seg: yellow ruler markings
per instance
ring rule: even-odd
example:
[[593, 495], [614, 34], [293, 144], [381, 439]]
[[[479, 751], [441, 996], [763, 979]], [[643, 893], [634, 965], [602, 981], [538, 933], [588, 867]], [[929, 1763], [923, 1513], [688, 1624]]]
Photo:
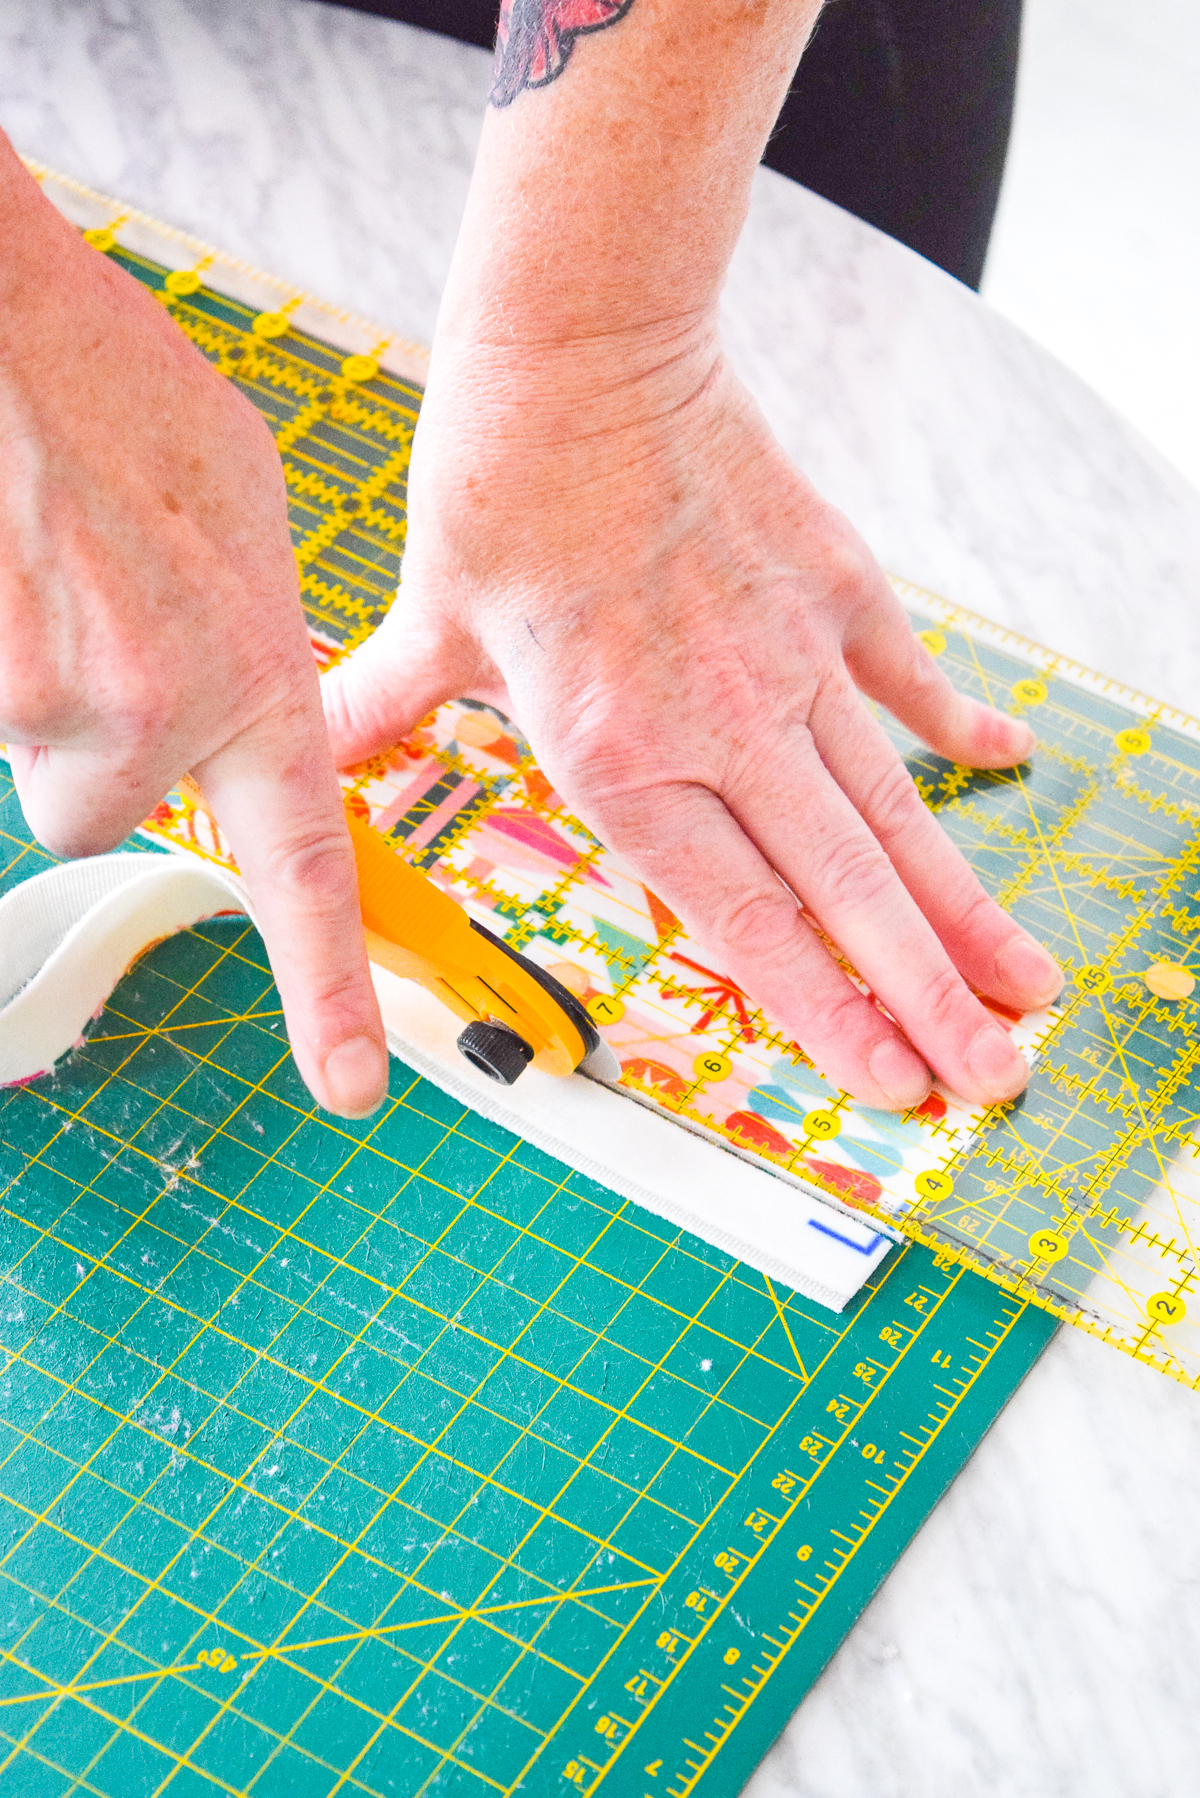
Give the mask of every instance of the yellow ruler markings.
[[[722, 1729], [706, 1731], [707, 1747], [688, 1741], [688, 1746], [701, 1758], [691, 1766], [691, 1777], [670, 1790], [670, 1798], [687, 1798], [712, 1763], [755, 1698], [783, 1664], [792, 1642], [776, 1644], [778, 1652], [769, 1662], [751, 1693], [738, 1694], [740, 1708]], [[1010, 1334], [1020, 1311], [1015, 1308], [1006, 1327], [981, 1349], [975, 1368], [946, 1402], [924, 1441], [913, 1445], [923, 1452], [948, 1424], [984, 1368]], [[667, 1689], [683, 1671], [699, 1644], [723, 1616], [724, 1606], [706, 1621], [633, 1724], [621, 1745], [622, 1755]], [[855, 1537], [843, 1537], [849, 1550], [847, 1561], [860, 1551], [900, 1493], [919, 1462], [919, 1454], [912, 1454], [908, 1468], [898, 1475], [892, 1489], [883, 1496], [873, 1514], [865, 1517], [865, 1528]], [[808, 1609], [805, 1624], [823, 1606], [838, 1582], [831, 1579]], [[726, 1604], [730, 1604], [739, 1586], [748, 1578], [755, 1561], [749, 1561], [735, 1581]], [[802, 1500], [798, 1497], [772, 1534], [778, 1534]], [[620, 1764], [614, 1761], [592, 1788], [594, 1792], [614, 1765]]]
[[[697, 1646], [724, 1615], [745, 1578], [806, 1496], [832, 1452], [836, 1441], [856, 1427], [856, 1418], [851, 1418], [826, 1446], [824, 1456], [814, 1473], [799, 1482], [793, 1502], [785, 1507], [782, 1516], [746, 1561], [739, 1575], [732, 1580], [725, 1600], [700, 1622], [683, 1655], [674, 1662], [666, 1678], [658, 1682], [653, 1699], [640, 1713], [636, 1723], [628, 1728], [619, 1750], [623, 1755], [627, 1743], [636, 1736], [637, 1729], [676, 1679], [681, 1676]], [[904, 1326], [910, 1330], [909, 1340], [890, 1366], [881, 1370], [882, 1376], [871, 1386], [872, 1394], [884, 1390], [893, 1372], [903, 1364], [906, 1355], [920, 1338], [926, 1322], [937, 1314], [937, 1305], [932, 1312], [923, 1315], [919, 1327]], [[777, 1436], [791, 1420], [793, 1407], [789, 1406], [747, 1463], [743, 1473], [748, 1472], [761, 1459], [765, 1459]], [[540, 1746], [523, 1767], [508, 1791], [515, 1792], [527, 1781], [543, 1750]], [[903, 1260], [898, 1259], [890, 1266], [885, 1266], [879, 1288], [884, 1292], [898, 1276]], [[604, 1769], [596, 1768], [597, 1779], [588, 1786], [589, 1797], [618, 1762], [615, 1755]], [[621, 1644], [615, 1642], [593, 1675], [593, 1682]], [[563, 1722], [570, 1716], [580, 1701], [581, 1693], [564, 1712]], [[947, 1294], [962, 1276], [961, 1270], [953, 1276]], [[824, 1358], [811, 1377], [815, 1378], [825, 1365]], [[847, 1321], [845, 1333], [852, 1327], [852, 1319]], [[630, 1626], [644, 1614], [644, 1606]]]

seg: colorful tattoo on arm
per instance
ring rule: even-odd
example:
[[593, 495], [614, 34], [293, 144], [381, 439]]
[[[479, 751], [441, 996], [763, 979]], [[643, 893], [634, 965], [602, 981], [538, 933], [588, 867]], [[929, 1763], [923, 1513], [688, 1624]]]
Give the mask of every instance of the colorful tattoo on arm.
[[488, 98], [497, 108], [509, 105], [523, 89], [546, 86], [563, 72], [578, 36], [608, 28], [622, 19], [634, 0], [502, 0], [499, 18], [493, 84]]

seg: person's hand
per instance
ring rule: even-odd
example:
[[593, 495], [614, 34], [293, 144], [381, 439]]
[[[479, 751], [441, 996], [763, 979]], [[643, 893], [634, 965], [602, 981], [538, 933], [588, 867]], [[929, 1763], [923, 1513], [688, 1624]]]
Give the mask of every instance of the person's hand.
[[354, 864], [322, 719], [315, 669], [300, 603], [279, 458], [265, 423], [228, 380], [210, 368], [147, 290], [92, 249], [55, 213], [0, 138], [0, 229], [6, 246], [0, 272], [0, 743], [7, 744], [20, 801], [33, 834], [56, 854], [91, 855], [117, 846], [186, 771], [193, 773], [235, 854], [261, 921], [299, 1069], [319, 1102], [355, 1117], [376, 1108], [386, 1091], [386, 1048], [364, 950]]
[[[972, 988], [1019, 1010], [1047, 1004], [1062, 986], [1055, 962], [990, 899], [936, 822], [855, 687], [877, 700], [945, 758], [985, 769], [1018, 764], [1034, 744], [1029, 727], [956, 693], [921, 644], [866, 546], [786, 459], [704, 328], [624, 347], [620, 336], [532, 353], [439, 340], [417, 434], [409, 487], [409, 533], [400, 592], [380, 630], [322, 683], [335, 759], [346, 766], [397, 740], [440, 700], [467, 693], [495, 705], [517, 722], [563, 800], [677, 913], [714, 960], [795, 1037], [825, 1075], [870, 1106], [901, 1108], [921, 1101], [934, 1073], [972, 1102], [1010, 1099], [1024, 1086], [1028, 1068]], [[796, 898], [846, 954], [895, 1021], [854, 987], [805, 919]]]

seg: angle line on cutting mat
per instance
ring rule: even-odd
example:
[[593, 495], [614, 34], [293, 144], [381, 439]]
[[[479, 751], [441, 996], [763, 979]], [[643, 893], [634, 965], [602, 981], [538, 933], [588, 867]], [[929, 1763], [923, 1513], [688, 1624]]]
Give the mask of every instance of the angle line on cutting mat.
[[[285, 1643], [279, 1649], [265, 1648], [242, 1651], [237, 1657], [239, 1663], [285, 1657], [323, 1647], [378, 1638], [389, 1638], [394, 1634], [542, 1606], [661, 1585], [665, 1575], [649, 1579], [576, 1590], [556, 1591], [528, 1599], [508, 1601], [497, 1605], [458, 1607], [441, 1615], [422, 1617], [297, 1643]], [[217, 1663], [207, 1658], [193, 1662], [107, 1678], [82, 1684], [51, 1682], [44, 1691], [0, 1696], [0, 1709], [52, 1698], [73, 1698], [129, 1685], [181, 1676], [216, 1667]], [[33, 1677], [46, 1678], [11, 1651], [5, 1651], [0, 1658], [19, 1667]], [[233, 1671], [232, 1657], [225, 1656], [229, 1663], [218, 1670]]]
[[[543, 1525], [544, 1518], [535, 1515], [534, 1520], [522, 1536], [511, 1548], [502, 1561], [497, 1555], [498, 1565], [490, 1580], [486, 1583], [482, 1591], [475, 1600], [475, 1605], [492, 1590], [505, 1573], [514, 1567], [515, 1558]], [[471, 1392], [463, 1397], [462, 1404], [454, 1419], [449, 1420], [439, 1435], [420, 1458], [417, 1465], [422, 1465], [428, 1454], [435, 1452], [436, 1443], [447, 1433], [453, 1421], [466, 1410], [467, 1406], [476, 1401], [478, 1392], [491, 1376], [493, 1370], [488, 1368]], [[558, 1503], [561, 1497], [577, 1476], [581, 1468], [590, 1462], [591, 1457], [612, 1432], [621, 1417], [614, 1416], [606, 1429], [584, 1459], [580, 1460], [579, 1464], [568, 1477], [563, 1486], [551, 1501], [552, 1505]], [[368, 1752], [383, 1729], [393, 1724], [390, 1716], [381, 1721], [379, 1729], [361, 1748], [356, 1756], [352, 1759], [338, 1783], [333, 1789], [335, 1793], [352, 1774], [354, 1769]], [[544, 1313], [552, 1301], [572, 1277], [575, 1269], [570, 1267], [526, 1324], [515, 1340], [518, 1340], [531, 1329], [534, 1321]], [[658, 1361], [643, 1378], [634, 1394], [626, 1401], [626, 1405], [632, 1404], [656, 1373], [661, 1372], [663, 1365], [675, 1346], [671, 1343], [660, 1357]], [[407, 1688], [393, 1706], [393, 1710], [398, 1710], [419, 1682], [424, 1673], [430, 1670], [432, 1662], [418, 1662], [418, 1670]], [[452, 1626], [449, 1636], [439, 1646], [434, 1656], [435, 1660], [442, 1655], [453, 1641], [466, 1619], [462, 1618]], [[281, 1637], [296, 1626], [297, 1618], [303, 1616], [309, 1605], [316, 1602], [317, 1593], [305, 1598], [298, 1613], [289, 1622], [286, 1630], [279, 1632]], [[320, 1591], [337, 1570], [345, 1556], [355, 1550], [362, 1552], [357, 1541], [347, 1546], [341, 1559], [329, 1572], [318, 1590]], [[301, 1715], [297, 1717], [279, 1746], [282, 1747], [294, 1734], [306, 1717], [311, 1706]], [[286, 1653], [286, 1645], [278, 1638], [270, 1646], [269, 1658], [273, 1658], [276, 1653], [281, 1655]], [[600, 1233], [601, 1238], [615, 1225], [621, 1215], [619, 1211], [610, 1216]], [[459, 1512], [450, 1522], [450, 1527], [454, 1528], [468, 1509], [472, 1501], [468, 1498], [464, 1503]], [[214, 1727], [230, 1701], [226, 1700], [226, 1705], [221, 1708], [210, 1722], [205, 1734]], [[415, 1466], [397, 1488], [393, 1497], [385, 1502], [390, 1503], [416, 1471]], [[341, 1686], [334, 1687], [333, 1682], [319, 1682], [327, 1684], [327, 1689], [335, 1689], [344, 1697], [348, 1696]], [[522, 1440], [530, 1433], [532, 1426], [532, 1419], [521, 1432], [518, 1440]], [[417, 1571], [436, 1550], [431, 1547], [418, 1565]], [[729, 1277], [732, 1269], [727, 1269], [721, 1281], [715, 1290], [719, 1290]], [[495, 1690], [485, 1695], [485, 1702], [494, 1702]], [[663, 1244], [663, 1257], [670, 1252], [670, 1244]], [[484, 1482], [490, 1484], [500, 1482], [493, 1482], [490, 1475], [483, 1475]], [[451, 1759], [458, 1744], [457, 1740], [450, 1748], [449, 1752]], [[280, 1751], [277, 1747], [268, 1758], [266, 1765]], [[360, 1533], [360, 1537], [365, 1534], [370, 1526], [369, 1521]], [[471, 1725], [467, 1724], [462, 1733], [464, 1737]], [[625, 1416], [625, 1407], [622, 1407], [621, 1416]], [[507, 1353], [506, 1349], [502, 1354], [502, 1360]], [[313, 1705], [318, 1700], [314, 1696]], [[635, 1557], [625, 1556], [631, 1560]], [[577, 1258], [576, 1267], [580, 1264]]]
[[[158, 1681], [202, 1671], [210, 1667], [210, 1662], [197, 1659], [193, 1662], [83, 1683], [50, 1682], [45, 1690], [0, 1696], [0, 1711], [22, 1705], [51, 1699], [78, 1698], [98, 1692], [151, 1681]], [[32, 1677], [45, 1680], [46, 1676], [10, 1651], [5, 1651], [3, 1661], [18, 1667]]]
[[[124, 1418], [121, 1414], [114, 1411], [112, 1407], [103, 1407], [106, 1409], [110, 1412], [111, 1415], [117, 1416], [121, 1417], [122, 1422], [123, 1421], [131, 1421], [131, 1419]], [[288, 1510], [287, 1507], [277, 1507], [283, 1509], [286, 1515], [293, 1518], [294, 1520], [298, 1520], [296, 1516], [296, 1513], [294, 1513]], [[195, 1317], [194, 1314], [188, 1314], [192, 1316], [192, 1320], [196, 1322], [202, 1326], [202, 1328], [205, 1321], [206, 1320], [202, 1320]], [[221, 1408], [221, 1404], [220, 1401], [217, 1401], [214, 1407], [214, 1413], [216, 1411], [215, 1410]], [[367, 1413], [368, 1416], [372, 1417], [374, 1421], [381, 1422], [383, 1421], [379, 1419], [373, 1416], [375, 1415], [371, 1413]], [[106, 1642], [101, 1645], [101, 1649], [97, 1650], [97, 1654], [102, 1651], [103, 1647], [108, 1646], [107, 1642]], [[142, 1399], [138, 1402], [143, 1403], [144, 1403], [146, 1397], [150, 1395], [148, 1394], [142, 1396]], [[170, 1368], [163, 1370], [163, 1377], [167, 1376], [166, 1375], [170, 1370]], [[437, 1245], [436, 1244], [430, 1245], [430, 1247], [427, 1253], [431, 1253], [433, 1249], [433, 1247]], [[240, 1485], [244, 1483], [241, 1481], [236, 1481], [232, 1483], [234, 1483]], [[83, 1471], [82, 1467], [77, 1472], [76, 1476], [74, 1477], [78, 1477], [78, 1473]], [[350, 1352], [348, 1347], [344, 1352], [344, 1354]], [[221, 1470], [213, 1468], [212, 1471], [219, 1472]], [[580, 1533], [585, 1533], [589, 1535], [589, 1537], [591, 1536], [591, 1532], [582, 1532]], [[194, 1457], [189, 1455], [189, 1458], [199, 1459], [199, 1457]], [[44, 1522], [47, 1520], [43, 1517], [40, 1521]], [[356, 1343], [358, 1338], [357, 1334], [354, 1340]], [[82, 1544], [81, 1542], [81, 1546], [89, 1546], [90, 1548], [90, 1545]], [[429, 1445], [429, 1449], [433, 1449], [431, 1448], [435, 1445]], [[97, 1449], [96, 1453], [100, 1453], [100, 1449]], [[443, 1319], [442, 1321], [444, 1322], [448, 1322], [448, 1320]], [[63, 1246], [72, 1246], [73, 1248], [73, 1245], [68, 1245], [64, 1244]], [[615, 1221], [614, 1220], [610, 1218], [609, 1222]], [[606, 1224], [605, 1229], [606, 1229], [610, 1226]], [[368, 1319], [367, 1322], [373, 1321], [372, 1319]], [[168, 1570], [164, 1568], [163, 1573], [164, 1573]], [[163, 1575], [161, 1574], [160, 1574], [159, 1576], [160, 1580]], [[133, 1282], [132, 1283], [136, 1285], [139, 1283]], [[595, 1540], [595, 1537], [591, 1537], [592, 1540]], [[355, 1409], [360, 1409], [356, 1405]], [[101, 1444], [101, 1448], [103, 1448], [104, 1444]], [[201, 1463], [204, 1465], [209, 1465], [206, 1463]], [[78, 1113], [75, 1114], [75, 1116], [78, 1117]], [[186, 1454], [188, 1451], [185, 1450], [184, 1453]], [[140, 1288], [141, 1290], [145, 1290], [144, 1288]], [[349, 1346], [353, 1347], [353, 1343]], [[312, 1202], [315, 1202], [315, 1196], [314, 1199]], [[576, 1264], [578, 1264], [578, 1257], [577, 1260]], [[361, 1330], [358, 1334], [359, 1335], [361, 1334]], [[144, 1213], [141, 1215], [143, 1216], [146, 1214]], [[366, 1326], [366, 1324], [364, 1324], [364, 1329]], [[181, 1351], [181, 1353], [185, 1352], [187, 1351]], [[151, 1391], [154, 1390], [152, 1386]], [[85, 1465], [90, 1465], [90, 1462], [87, 1464]], [[335, 1538], [335, 1539], [340, 1540], [339, 1538]], [[547, 1201], [548, 1203], [549, 1201], [549, 1197]], [[141, 1221], [139, 1220], [135, 1220], [135, 1222], [137, 1221]], [[421, 1258], [425, 1260], [425, 1257]], [[132, 1224], [130, 1227], [133, 1228]], [[115, 1270], [109, 1270], [112, 1271], [117, 1271]], [[28, 1439], [27, 1437], [23, 1439]], [[187, 1252], [185, 1249], [185, 1253]], [[227, 1477], [229, 1476], [225, 1476], [223, 1477]], [[73, 1481], [70, 1483], [74, 1483]], [[323, 1532], [321, 1533], [325, 1533], [327, 1532]], [[141, 1577], [143, 1576], [139, 1576], [137, 1577]], [[294, 1620], [293, 1618], [293, 1622], [294, 1624]], [[446, 1227], [449, 1228], [449, 1226]], [[142, 1595], [145, 1596], [145, 1594]], [[110, 1078], [112, 1077], [111, 1075]], [[200, 1120], [195, 1120], [198, 1121]], [[65, 1300], [64, 1303], [66, 1302]], [[173, 1362], [172, 1365], [173, 1367]], [[157, 1381], [156, 1384], [158, 1383]], [[428, 1453], [428, 1448], [427, 1451]], [[564, 1521], [566, 1520], [561, 1520]]]
[[810, 1379], [798, 1350], [785, 1314], [784, 1308], [780, 1303], [773, 1283], [768, 1275], [764, 1274], [763, 1277], [779, 1321], [783, 1328], [803, 1378], [806, 1382]]
[[282, 1656], [328, 1646], [390, 1636], [396, 1633], [508, 1613], [528, 1608], [662, 1585], [666, 1575], [655, 1573], [651, 1578], [583, 1589], [556, 1590], [533, 1598], [508, 1601], [489, 1606], [474, 1603], [440, 1615], [405, 1620], [397, 1624], [368, 1626], [362, 1629], [298, 1643], [287, 1642], [276, 1648], [267, 1647], [245, 1651], [240, 1656], [241, 1660], [262, 1660], [277, 1654]]
[[199, 1321], [198, 1319], [197, 1321]]

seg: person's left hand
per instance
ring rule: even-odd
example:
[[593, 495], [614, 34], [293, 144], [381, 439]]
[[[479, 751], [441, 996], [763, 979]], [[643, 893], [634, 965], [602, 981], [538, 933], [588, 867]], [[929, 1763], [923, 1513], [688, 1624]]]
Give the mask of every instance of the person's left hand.
[[[872, 1106], [902, 1108], [921, 1102], [934, 1072], [968, 1101], [1009, 1100], [1027, 1081], [1028, 1068], [976, 991], [1021, 1010], [1048, 1003], [1062, 986], [1055, 962], [991, 900], [931, 815], [856, 685], [954, 762], [1006, 768], [1030, 753], [1030, 727], [956, 693], [919, 641], [865, 544], [787, 461], [702, 323], [669, 344], [605, 340], [531, 351], [439, 341], [411, 461], [408, 541], [400, 593], [378, 633], [322, 682], [334, 756], [345, 767], [394, 742], [438, 702], [461, 693], [483, 698], [516, 720], [559, 795], [681, 918], [715, 963], [781, 1023], [832, 1081]], [[850, 958], [885, 1008], [863, 995], [822, 945], [796, 899]]]

